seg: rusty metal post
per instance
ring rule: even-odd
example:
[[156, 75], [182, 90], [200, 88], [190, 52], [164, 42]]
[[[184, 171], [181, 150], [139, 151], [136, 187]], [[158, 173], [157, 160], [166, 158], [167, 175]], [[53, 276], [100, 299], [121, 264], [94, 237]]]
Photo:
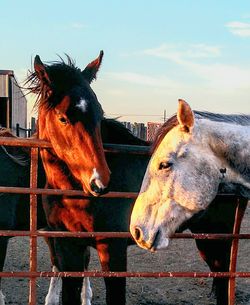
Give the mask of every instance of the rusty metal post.
[[[36, 234], [37, 228], [37, 195], [35, 194], [31, 194], [30, 197], [30, 234], [31, 232], [30, 241], [30, 272], [37, 272], [37, 238]], [[37, 186], [37, 180], [38, 158], [38, 148], [31, 148], [31, 154], [30, 177], [30, 187], [32, 188], [36, 188]], [[29, 288], [29, 305], [36, 305], [36, 278], [37, 277], [34, 276], [30, 277]]]
[[[236, 281], [236, 277], [232, 275], [236, 272], [237, 259], [238, 253], [239, 239], [234, 239], [232, 240], [231, 251], [230, 262], [229, 271], [230, 273], [228, 291], [228, 305], [235, 305], [235, 295]], [[233, 234], [239, 234], [242, 220], [247, 206], [248, 200], [244, 198], [238, 198], [237, 201], [237, 205], [235, 213], [235, 219], [234, 223]]]

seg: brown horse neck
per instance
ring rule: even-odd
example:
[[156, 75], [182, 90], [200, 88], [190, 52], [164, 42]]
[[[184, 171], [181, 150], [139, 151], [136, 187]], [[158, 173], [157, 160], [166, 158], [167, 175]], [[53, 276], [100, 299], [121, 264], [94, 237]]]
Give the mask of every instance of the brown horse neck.
[[50, 188], [61, 189], [73, 189], [74, 187], [73, 179], [70, 179], [70, 175], [65, 172], [68, 171], [68, 170], [66, 166], [62, 161], [58, 159], [51, 149], [41, 149], [41, 152], [40, 152], [46, 174], [47, 180]]

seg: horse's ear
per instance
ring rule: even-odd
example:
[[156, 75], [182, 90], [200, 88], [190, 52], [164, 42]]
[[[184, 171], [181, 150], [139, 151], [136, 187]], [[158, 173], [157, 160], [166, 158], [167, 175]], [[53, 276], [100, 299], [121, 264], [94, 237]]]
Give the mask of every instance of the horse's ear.
[[85, 69], [82, 72], [83, 75], [86, 80], [90, 83], [91, 83], [94, 78], [95, 80], [98, 71], [102, 62], [102, 60], [104, 52], [102, 51], [100, 51], [98, 58], [97, 58], [87, 65]]
[[39, 56], [37, 55], [36, 54], [34, 61], [34, 69], [37, 75], [37, 76], [41, 82], [45, 85], [49, 86], [51, 83], [51, 82], [49, 78], [48, 73], [47, 73], [45, 65], [43, 64]]
[[178, 102], [179, 102], [178, 107], [177, 114], [177, 118], [180, 126], [183, 131], [189, 132], [192, 128], [194, 124], [194, 114], [191, 108], [188, 103], [181, 99], [179, 99]]

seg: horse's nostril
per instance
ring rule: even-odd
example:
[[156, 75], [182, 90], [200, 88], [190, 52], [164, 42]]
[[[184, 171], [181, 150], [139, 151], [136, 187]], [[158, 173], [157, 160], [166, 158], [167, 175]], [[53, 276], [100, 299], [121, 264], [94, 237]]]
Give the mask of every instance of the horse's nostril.
[[95, 179], [91, 181], [90, 186], [92, 191], [99, 195], [103, 194], [107, 192], [107, 188], [106, 188], [103, 186], [96, 185], [98, 184], [96, 182]]
[[137, 239], [137, 241], [141, 238], [142, 234], [141, 235], [142, 232], [140, 228], [138, 227], [136, 227], [134, 231], [134, 237], [136, 241]]

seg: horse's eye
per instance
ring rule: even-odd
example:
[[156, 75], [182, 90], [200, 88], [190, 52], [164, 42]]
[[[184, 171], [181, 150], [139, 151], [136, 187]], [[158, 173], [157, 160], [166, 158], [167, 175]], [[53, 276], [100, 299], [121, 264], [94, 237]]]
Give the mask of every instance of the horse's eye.
[[66, 125], [68, 122], [68, 120], [64, 117], [59, 117], [59, 121], [63, 124]]
[[168, 169], [174, 164], [171, 162], [164, 161], [160, 163], [159, 166], [159, 170]]

